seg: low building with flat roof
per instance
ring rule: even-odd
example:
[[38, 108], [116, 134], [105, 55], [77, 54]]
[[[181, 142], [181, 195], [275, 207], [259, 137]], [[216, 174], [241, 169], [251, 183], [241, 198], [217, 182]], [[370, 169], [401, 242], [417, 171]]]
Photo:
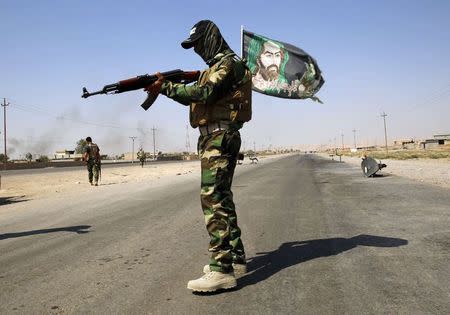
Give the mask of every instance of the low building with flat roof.
[[54, 157], [55, 160], [72, 160], [82, 158], [82, 154], [76, 154], [74, 150], [59, 150], [55, 152]]

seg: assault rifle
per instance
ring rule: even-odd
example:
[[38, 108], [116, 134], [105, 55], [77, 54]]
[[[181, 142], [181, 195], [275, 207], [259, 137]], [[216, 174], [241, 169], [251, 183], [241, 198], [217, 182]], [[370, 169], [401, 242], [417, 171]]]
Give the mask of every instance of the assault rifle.
[[[118, 82], [113, 84], [105, 85], [102, 90], [90, 93], [84, 86], [83, 91], [82, 98], [87, 98], [94, 95], [103, 94], [116, 94], [145, 88], [153, 83], [158, 79], [156, 75], [145, 74], [132, 78], [124, 80]], [[193, 71], [187, 72], [177, 69], [166, 72], [160, 73], [167, 80], [177, 83], [183, 83], [187, 84], [198, 80], [200, 72], [198, 71]], [[155, 100], [156, 98], [147, 97], [141, 106], [144, 110], [148, 110]]]

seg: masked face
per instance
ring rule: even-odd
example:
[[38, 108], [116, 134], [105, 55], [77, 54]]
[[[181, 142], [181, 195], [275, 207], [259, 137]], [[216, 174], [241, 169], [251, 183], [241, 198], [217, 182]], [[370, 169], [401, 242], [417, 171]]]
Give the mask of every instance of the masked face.
[[221, 53], [230, 50], [228, 45], [223, 38], [217, 26], [213, 22], [204, 20], [206, 21], [202, 21], [191, 30], [190, 36], [195, 35], [196, 39], [193, 43], [193, 47], [195, 52], [208, 64], [212, 62], [214, 57], [219, 53]]
[[282, 57], [282, 53], [280, 47], [274, 43], [270, 42], [265, 42], [263, 47], [259, 60], [260, 71], [263, 77], [267, 80], [274, 80], [278, 78]]

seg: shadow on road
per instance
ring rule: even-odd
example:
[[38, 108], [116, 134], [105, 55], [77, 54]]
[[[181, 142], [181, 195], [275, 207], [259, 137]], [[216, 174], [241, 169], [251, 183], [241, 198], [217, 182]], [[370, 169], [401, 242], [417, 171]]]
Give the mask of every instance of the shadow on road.
[[0, 197], [0, 205], [4, 205], [21, 202], [28, 201], [28, 199], [24, 199], [25, 195], [21, 196], [17, 196], [5, 197]]
[[19, 237], [35, 235], [40, 234], [44, 234], [58, 232], [74, 232], [78, 234], [83, 234], [91, 232], [85, 230], [88, 229], [92, 226], [88, 225], [82, 225], [80, 226], [73, 226], [57, 228], [48, 229], [36, 230], [28, 231], [13, 233], [0, 234], [0, 240], [11, 238], [15, 238]]
[[311, 240], [294, 242], [283, 243], [279, 248], [271, 252], [257, 253], [257, 256], [248, 259], [247, 264], [248, 273], [238, 280], [239, 289], [249, 285], [253, 285], [270, 277], [285, 268], [311, 260], [315, 258], [333, 256], [352, 249], [358, 246], [389, 247], [397, 247], [407, 245], [408, 241], [403, 239], [368, 235], [360, 235], [349, 238], [335, 238]]
[[385, 174], [374, 174], [371, 176], [369, 177], [372, 178], [379, 178], [386, 177], [390, 177], [393, 175], [389, 174], [383, 173]]

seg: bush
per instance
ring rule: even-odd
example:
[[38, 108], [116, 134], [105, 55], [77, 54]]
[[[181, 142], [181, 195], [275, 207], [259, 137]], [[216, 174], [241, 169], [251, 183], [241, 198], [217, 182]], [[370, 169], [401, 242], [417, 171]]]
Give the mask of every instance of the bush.
[[390, 159], [404, 160], [413, 159], [441, 159], [450, 158], [450, 150], [445, 150], [445, 147], [444, 150], [401, 150], [397, 151], [393, 150], [388, 153], [387, 155], [385, 151], [360, 151], [355, 153], [351, 152], [347, 152], [343, 151], [344, 155], [349, 155], [355, 157], [359, 157], [365, 154], [379, 160]]
[[429, 158], [434, 159], [444, 158], [448, 157], [448, 154], [440, 153], [431, 153], [429, 156]]
[[[2, 152], [2, 154], [0, 154], [0, 162], [3, 163], [5, 162], [5, 156]], [[6, 157], [6, 161], [10, 160], [8, 159], [10, 158]]]
[[38, 159], [36, 159], [36, 162], [42, 162], [46, 163], [50, 161], [48, 157], [49, 156], [44, 155], [40, 155]]

